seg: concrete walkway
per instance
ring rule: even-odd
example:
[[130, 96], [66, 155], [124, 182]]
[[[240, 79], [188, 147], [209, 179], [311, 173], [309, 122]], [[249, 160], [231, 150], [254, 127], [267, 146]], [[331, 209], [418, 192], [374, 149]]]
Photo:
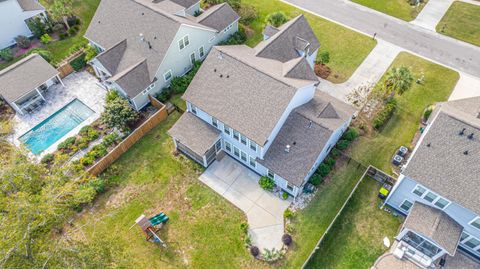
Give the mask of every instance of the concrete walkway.
[[480, 96], [480, 78], [476, 77], [460, 72], [460, 78], [455, 87], [452, 93], [449, 98], [450, 101], [455, 100], [472, 97]]
[[240, 209], [246, 214], [249, 226], [249, 233], [253, 245], [257, 246], [260, 250], [267, 249], [281, 249], [282, 245], [281, 237], [284, 233], [284, 222], [283, 213], [289, 207], [291, 200], [283, 200], [275, 195], [260, 188], [258, 181], [260, 176], [227, 155], [225, 155], [220, 161], [216, 161], [200, 176], [200, 180], [221, 195]]
[[376, 83], [388, 69], [388, 68], [401, 50], [401, 48], [387, 42], [378, 39], [378, 43], [376, 46], [357, 69], [347, 82], [339, 84], [332, 83], [326, 80], [322, 80], [318, 87], [319, 90], [326, 92], [335, 97], [346, 102], [348, 102], [346, 98], [351, 92], [360, 86], [371, 84], [376, 84]]
[[421, 12], [416, 19], [411, 22], [411, 23], [422, 27], [435, 32], [436, 30], [436, 26], [440, 21], [451, 5], [455, 0], [429, 0]]

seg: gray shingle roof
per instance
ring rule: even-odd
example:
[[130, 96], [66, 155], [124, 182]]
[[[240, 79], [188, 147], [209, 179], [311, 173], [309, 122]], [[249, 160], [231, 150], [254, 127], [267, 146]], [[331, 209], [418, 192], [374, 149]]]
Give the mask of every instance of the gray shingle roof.
[[299, 56], [297, 49], [306, 46], [305, 42], [309, 42], [309, 56], [321, 46], [319, 42], [308, 22], [303, 15], [299, 15], [280, 27], [278, 32], [266, 40], [259, 43], [255, 48], [257, 52], [257, 56], [278, 60], [282, 62], [286, 62]]
[[[296, 186], [301, 186], [323, 149], [327, 146], [327, 143], [333, 133], [352, 117], [355, 109], [349, 105], [323, 92], [317, 91], [313, 99], [308, 103], [297, 108], [290, 114], [282, 128], [265, 155], [264, 160], [257, 160], [263, 165]], [[286, 145], [290, 145], [290, 152], [285, 151]], [[319, 117], [317, 111], [321, 112]]]
[[[171, 1], [185, 8], [188, 8], [199, 2], [199, 0], [170, 0]], [[153, 3], [157, 3], [169, 1], [169, 0], [154, 0]]]
[[[439, 104], [439, 108], [435, 110], [436, 114], [430, 116], [435, 118], [430, 123], [402, 173], [408, 177], [429, 188], [443, 196], [471, 210], [480, 215], [480, 200], [477, 195], [480, 191], [480, 164], [479, 160], [480, 152], [480, 119], [476, 117], [480, 111], [480, 97], [466, 99]], [[464, 135], [458, 134], [465, 128]], [[467, 137], [473, 133], [473, 140]]]
[[279, 31], [280, 31], [279, 29], [273, 26], [268, 24], [264, 29], [262, 33], [263, 34], [269, 37], [273, 36], [275, 34]]
[[25, 11], [44, 10], [46, 9], [37, 1], [35, 0], [17, 0], [17, 1], [21, 8]]
[[205, 154], [219, 138], [220, 131], [189, 112], [185, 112], [175, 124], [167, 133], [172, 136], [190, 149], [197, 154], [201, 156], [205, 155]]
[[137, 63], [133, 65], [129, 68], [117, 74], [113, 77], [108, 80], [115, 81], [123, 90], [124, 88], [128, 96], [133, 97], [137, 95], [140, 92], [147, 88], [151, 83], [149, 76], [148, 68], [146, 58]]
[[306, 58], [302, 57], [298, 57], [298, 58], [293, 59], [283, 64], [283, 76], [290, 78], [306, 80], [314, 81], [318, 81], [318, 77], [317, 77], [306, 59]]
[[29, 93], [42, 84], [51, 78], [59, 74], [59, 72], [54, 68], [38, 54], [33, 54], [0, 71], [0, 95], [8, 101], [12, 102]]
[[454, 256], [463, 230], [463, 227], [442, 210], [417, 202], [415, 202], [402, 227], [409, 229], [426, 237], [432, 240], [447, 251], [452, 256]]
[[241, 17], [237, 14], [228, 4], [224, 3], [211, 7], [199, 16], [197, 17], [197, 21], [201, 24], [220, 31], [224, 29], [235, 21]]
[[300, 87], [316, 83], [316, 81], [311, 81], [287, 78], [282, 75], [283, 69], [280, 62], [263, 58], [255, 57], [254, 50], [244, 45], [239, 46], [230, 46], [214, 47], [209, 54], [183, 96], [184, 99], [237, 130], [258, 144], [263, 146], [280, 118], [283, 114], [292, 98]]

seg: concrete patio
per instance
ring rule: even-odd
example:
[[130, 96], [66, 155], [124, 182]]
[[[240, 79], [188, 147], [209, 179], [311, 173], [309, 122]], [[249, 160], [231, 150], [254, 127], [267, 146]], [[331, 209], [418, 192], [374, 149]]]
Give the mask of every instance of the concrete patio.
[[22, 143], [18, 139], [24, 134], [57, 111], [72, 101], [77, 98], [95, 112], [92, 116], [83, 122], [41, 154], [53, 152], [58, 144], [64, 139], [77, 133], [84, 126], [90, 124], [94, 121], [99, 118], [104, 109], [104, 104], [105, 96], [107, 91], [99, 85], [98, 80], [93, 76], [84, 70], [83, 72], [75, 72], [68, 76], [62, 79], [65, 86], [58, 84], [51, 86], [45, 96], [46, 102], [37, 110], [29, 114], [24, 115], [16, 114], [13, 120], [14, 124], [12, 142], [18, 146]]
[[247, 216], [249, 227], [249, 233], [253, 245], [257, 246], [260, 250], [267, 249], [281, 249], [282, 245], [281, 237], [284, 233], [284, 222], [283, 213], [289, 206], [291, 202], [291, 198], [284, 200], [273, 194], [264, 190], [258, 185], [259, 175], [244, 166], [226, 154], [220, 161], [216, 161], [200, 176], [200, 180], [243, 211]]

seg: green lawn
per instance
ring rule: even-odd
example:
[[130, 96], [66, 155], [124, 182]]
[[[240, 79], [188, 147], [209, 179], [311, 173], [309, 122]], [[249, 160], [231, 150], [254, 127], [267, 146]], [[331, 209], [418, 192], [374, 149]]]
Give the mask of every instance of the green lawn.
[[418, 6], [413, 6], [413, 7], [409, 4], [407, 0], [351, 0], [354, 2], [378, 11], [398, 18], [403, 20], [408, 21], [414, 20], [421, 11], [425, 5], [427, 1], [426, 1]]
[[455, 1], [450, 7], [442, 19], [438, 24], [436, 28], [437, 32], [441, 33], [446, 35], [475, 45], [480, 47], [480, 6], [458, 1]]
[[321, 45], [319, 53], [327, 50], [330, 54], [330, 63], [327, 65], [333, 70], [328, 79], [335, 83], [339, 83], [344, 82], [348, 79], [376, 45], [376, 41], [364, 35], [327, 20], [302, 11], [292, 6], [277, 0], [244, 0], [241, 2], [253, 5], [258, 13], [258, 17], [250, 26], [253, 32], [247, 41], [247, 45], [254, 47], [263, 39], [262, 32], [265, 26], [265, 19], [268, 14], [275, 11], [284, 11], [290, 18], [303, 13], [308, 20], [319, 40]]
[[[84, 242], [89, 247], [103, 250], [94, 256], [98, 261], [97, 267], [134, 268], [261, 268], [266, 266], [253, 259], [244, 246], [243, 235], [239, 225], [247, 220], [243, 213], [197, 179], [202, 170], [198, 165], [182, 156], [173, 157], [173, 143], [166, 132], [180, 116], [174, 112], [167, 120], [154, 129], [135, 145], [102, 175], [116, 186], [97, 200], [94, 207], [75, 221], [75, 227], [82, 227], [82, 232], [76, 231], [73, 236]], [[145, 241], [145, 237], [138, 226], [131, 227], [142, 213], [149, 216], [163, 211], [170, 217], [170, 221], [160, 233], [161, 237], [166, 240], [169, 248], [163, 249], [156, 245]]]
[[[371, 164], [390, 173], [390, 161], [393, 153], [402, 145], [409, 145], [419, 126], [419, 121], [425, 108], [431, 104], [447, 100], [459, 77], [458, 73], [449, 69], [425, 60], [407, 53], [402, 53], [393, 61], [392, 66], [409, 66], [415, 78], [420, 77], [424, 73], [425, 79], [423, 85], [414, 84], [412, 88], [401, 96], [397, 96], [398, 104], [398, 109], [382, 131], [371, 137], [362, 136], [351, 146], [351, 156], [366, 166]], [[339, 218], [310, 262], [308, 268], [369, 268], [383, 251], [383, 237], [388, 236], [391, 240], [399, 228], [400, 221], [378, 209], [379, 201], [376, 197], [380, 186], [372, 180], [367, 178], [362, 182], [344, 211]], [[317, 217], [319, 222], [323, 216], [318, 212]], [[312, 204], [318, 204], [318, 195]], [[383, 77], [379, 84], [383, 82]]]

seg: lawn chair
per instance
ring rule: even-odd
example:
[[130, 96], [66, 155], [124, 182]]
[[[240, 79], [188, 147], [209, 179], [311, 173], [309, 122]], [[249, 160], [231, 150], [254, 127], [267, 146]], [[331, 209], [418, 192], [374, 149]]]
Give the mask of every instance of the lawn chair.
[[159, 237], [158, 232], [163, 226], [163, 224], [169, 220], [168, 216], [166, 216], [163, 212], [159, 214], [154, 216], [149, 219], [146, 218], [145, 215], [141, 215], [135, 222], [141, 227], [146, 236], [146, 240], [150, 242], [157, 243], [164, 247], [166, 247], [166, 245], [164, 241]]

